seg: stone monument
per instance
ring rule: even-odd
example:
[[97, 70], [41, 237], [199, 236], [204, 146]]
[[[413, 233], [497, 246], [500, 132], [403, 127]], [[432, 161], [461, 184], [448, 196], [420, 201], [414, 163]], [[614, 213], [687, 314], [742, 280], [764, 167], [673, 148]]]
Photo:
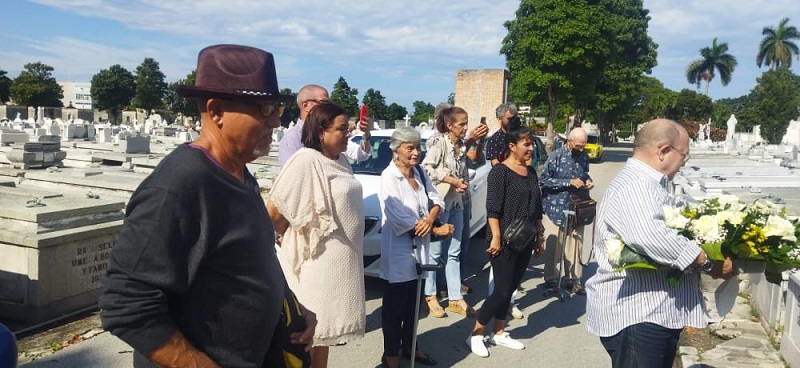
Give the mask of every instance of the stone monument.
[[63, 195], [59, 193], [13, 187], [0, 186], [0, 318], [31, 322], [42, 321], [67, 314], [95, 305], [102, 288], [100, 278], [107, 268], [110, 252], [117, 240], [121, 231], [124, 205], [122, 201]]

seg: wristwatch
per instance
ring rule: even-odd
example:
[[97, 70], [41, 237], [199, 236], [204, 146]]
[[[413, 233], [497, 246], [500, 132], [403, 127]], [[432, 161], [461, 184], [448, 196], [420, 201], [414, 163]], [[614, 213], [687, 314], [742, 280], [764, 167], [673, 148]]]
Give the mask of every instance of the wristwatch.
[[700, 268], [702, 271], [707, 273], [712, 271], [714, 268], [714, 264], [712, 260], [707, 255], [704, 262]]

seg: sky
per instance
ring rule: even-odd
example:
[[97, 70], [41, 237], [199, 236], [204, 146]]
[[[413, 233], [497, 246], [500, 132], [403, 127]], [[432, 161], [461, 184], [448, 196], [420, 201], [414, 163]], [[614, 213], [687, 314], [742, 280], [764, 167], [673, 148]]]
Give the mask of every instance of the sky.
[[[196, 67], [197, 52], [206, 46], [223, 43], [243, 44], [268, 50], [275, 56], [279, 87], [297, 91], [305, 84], [318, 84], [331, 89], [341, 75], [358, 93], [359, 101], [368, 88], [379, 90], [389, 104], [395, 102], [412, 111], [412, 102], [419, 100], [433, 104], [445, 101], [454, 90], [456, 71], [460, 69], [505, 68], [505, 58], [498, 53], [506, 31], [502, 23], [513, 18], [520, 0], [400, 0], [396, 1], [312, 0], [273, 1], [261, 0], [11, 0], [4, 2], [0, 27], [0, 70], [6, 70], [10, 78], [16, 78], [27, 63], [38, 61], [54, 67], [53, 76], [59, 81], [89, 82], [94, 74], [117, 63], [132, 72], [147, 56], [157, 61], [168, 83], [183, 78]], [[790, 24], [800, 28], [800, 7], [797, 0], [644, 0], [644, 7], [650, 11], [649, 34], [658, 45], [658, 64], [651, 74], [670, 89], [697, 88], [686, 81], [685, 70], [690, 62], [700, 57], [699, 49], [710, 46], [714, 37], [729, 44], [729, 51], [739, 62], [728, 85], [723, 87], [717, 77], [710, 86], [709, 95], [713, 100], [745, 95], [755, 86], [756, 80], [767, 68], [757, 68], [755, 58], [764, 26], [776, 27], [782, 18], [790, 17]], [[793, 70], [797, 74], [800, 62], [795, 58]]]

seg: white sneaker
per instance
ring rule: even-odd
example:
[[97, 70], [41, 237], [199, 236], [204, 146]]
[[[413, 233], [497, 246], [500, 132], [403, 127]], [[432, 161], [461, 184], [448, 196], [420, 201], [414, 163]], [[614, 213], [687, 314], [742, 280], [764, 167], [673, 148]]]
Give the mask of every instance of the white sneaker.
[[510, 308], [509, 309], [509, 313], [513, 318], [518, 319], [523, 319], [524, 315], [522, 311], [518, 308], [516, 304], [512, 304]]
[[525, 349], [524, 344], [510, 337], [508, 332], [504, 332], [498, 335], [496, 334], [490, 335], [488, 339], [488, 343], [494, 345], [500, 346], [504, 346], [516, 350], [521, 350]]
[[466, 344], [470, 347], [470, 349], [473, 353], [481, 357], [488, 357], [489, 353], [484, 342], [484, 336], [474, 336], [470, 335], [466, 340]]

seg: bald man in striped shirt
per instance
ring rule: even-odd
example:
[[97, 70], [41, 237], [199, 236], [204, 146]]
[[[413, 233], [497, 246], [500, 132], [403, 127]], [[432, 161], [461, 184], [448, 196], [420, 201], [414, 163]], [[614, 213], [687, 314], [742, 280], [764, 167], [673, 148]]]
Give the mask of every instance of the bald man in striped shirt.
[[[680, 333], [685, 326], [706, 328], [708, 321], [700, 288], [700, 272], [707, 272], [715, 278], [729, 278], [735, 274], [731, 259], [715, 262], [710, 260], [697, 244], [667, 227], [664, 221], [663, 206], [674, 202], [667, 190], [667, 184], [689, 159], [689, 136], [682, 126], [670, 120], [658, 119], [647, 123], [636, 135], [633, 154], [622, 170], [610, 184], [601, 202], [597, 220], [594, 244], [599, 270], [586, 282], [588, 331], [598, 336], [611, 358], [613, 368], [642, 367], [672, 367]], [[610, 263], [603, 247], [604, 238], [616, 237], [637, 252], [648, 256], [657, 262], [683, 271], [680, 284], [674, 287], [667, 285], [667, 269], [612, 272], [616, 266]]]

